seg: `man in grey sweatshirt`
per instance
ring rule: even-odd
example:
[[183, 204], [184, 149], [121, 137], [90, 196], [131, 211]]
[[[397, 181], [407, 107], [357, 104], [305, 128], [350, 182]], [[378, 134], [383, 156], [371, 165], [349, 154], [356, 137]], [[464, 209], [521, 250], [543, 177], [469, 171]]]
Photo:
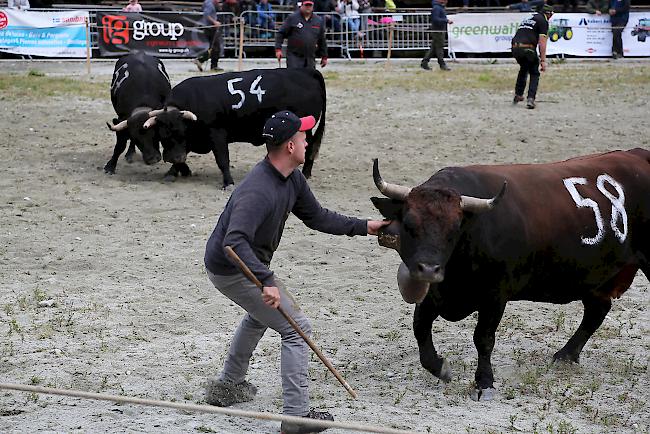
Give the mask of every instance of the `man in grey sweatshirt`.
[[[275, 114], [265, 124], [263, 134], [266, 139], [268, 155], [254, 167], [232, 194], [206, 246], [205, 264], [209, 278], [217, 289], [247, 311], [235, 334], [219, 379], [209, 381], [206, 390], [206, 402], [213, 405], [224, 406], [251, 400], [257, 389], [245, 380], [250, 358], [258, 342], [269, 327], [281, 334], [281, 370], [284, 406], [284, 414], [315, 419], [333, 420], [332, 414], [309, 409], [308, 374], [309, 350], [307, 344], [276, 309], [279, 305], [296, 321], [307, 335], [311, 335], [311, 324], [269, 268], [270, 261], [279, 244], [288, 214], [292, 213], [312, 229], [336, 235], [376, 235], [380, 228], [390, 223], [389, 221], [363, 220], [342, 215], [322, 207], [313, 195], [305, 178], [297, 168], [305, 162], [306, 132], [314, 127], [315, 121], [312, 116], [298, 118], [293, 112], [283, 111]], [[230, 246], [264, 285], [262, 292], [242, 274], [238, 267], [229, 260], [224, 251], [224, 246]], [[314, 432], [323, 430], [282, 422], [282, 433]]]

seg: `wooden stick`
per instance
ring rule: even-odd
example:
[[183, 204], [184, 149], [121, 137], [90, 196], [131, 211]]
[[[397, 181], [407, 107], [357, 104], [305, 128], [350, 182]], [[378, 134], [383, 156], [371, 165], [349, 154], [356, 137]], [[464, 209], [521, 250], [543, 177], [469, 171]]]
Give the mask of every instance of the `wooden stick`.
[[[278, 305], [278, 310], [283, 316], [299, 334], [324, 364], [343, 386], [353, 398], [357, 399], [357, 394], [326, 357], [322, 353], [311, 339], [303, 332], [298, 324]], [[228, 255], [239, 267], [245, 276], [261, 290], [263, 290], [264, 285], [260, 282], [247, 266], [230, 246], [226, 246], [225, 250]]]
[[0, 390], [10, 390], [33, 393], [57, 395], [83, 399], [109, 401], [121, 403], [168, 408], [177, 410], [207, 413], [238, 417], [253, 418], [262, 420], [283, 421], [314, 427], [338, 428], [342, 429], [386, 434], [411, 434], [415, 431], [381, 427], [355, 423], [312, 419], [271, 413], [264, 413], [231, 408], [222, 408], [217, 406], [156, 400], [144, 398], [139, 398], [121, 395], [114, 395], [67, 389], [63, 389], [8, 383], [0, 383]]
[[394, 33], [393, 22], [389, 22], [389, 36], [388, 47], [387, 56], [386, 67], [390, 66], [390, 62], [392, 49], [393, 39]]
[[87, 73], [89, 76], [91, 72], [90, 61], [91, 46], [90, 39], [90, 26], [89, 19], [87, 16], [85, 19], [85, 23], [86, 43], [87, 44], [86, 51], [86, 59], [87, 69]]
[[242, 71], [243, 67], [243, 56], [244, 34], [244, 26], [245, 22], [241, 17], [239, 20], [240, 24], [239, 51], [238, 67], [238, 71]]

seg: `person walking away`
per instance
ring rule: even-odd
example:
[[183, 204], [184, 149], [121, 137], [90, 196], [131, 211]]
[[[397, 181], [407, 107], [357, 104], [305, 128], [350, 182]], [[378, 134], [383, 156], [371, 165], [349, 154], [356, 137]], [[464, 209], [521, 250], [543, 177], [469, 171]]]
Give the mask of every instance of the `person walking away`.
[[202, 24], [205, 26], [204, 31], [210, 45], [209, 49], [204, 52], [197, 58], [193, 60], [199, 71], [203, 71], [203, 63], [210, 59], [210, 69], [214, 71], [222, 71], [218, 65], [223, 44], [223, 36], [221, 27], [222, 23], [218, 18], [218, 13], [223, 11], [223, 4], [222, 0], [204, 0], [203, 7], [203, 11]]
[[444, 58], [444, 44], [447, 31], [447, 25], [454, 23], [447, 18], [445, 7], [447, 3], [447, 0], [432, 0], [431, 23], [430, 30], [432, 30], [431, 47], [421, 62], [421, 68], [428, 70], [432, 70], [429, 66], [429, 62], [432, 57], [436, 55], [440, 69], [444, 71], [447, 71], [451, 69], [446, 65]]
[[[209, 379], [206, 388], [206, 402], [211, 405], [224, 406], [252, 400], [258, 388], [245, 380], [251, 355], [268, 327], [276, 331], [281, 335], [281, 370], [283, 397], [283, 414], [322, 420], [333, 420], [333, 415], [324, 411], [310, 410], [308, 369], [309, 349], [306, 343], [277, 309], [278, 305], [298, 323], [306, 336], [311, 334], [311, 323], [269, 267], [272, 257], [280, 242], [285, 224], [290, 212], [304, 222], [309, 228], [334, 235], [377, 235], [378, 230], [391, 221], [363, 220], [342, 215], [322, 207], [312, 193], [305, 178], [297, 168], [305, 162], [306, 132], [314, 128], [315, 120], [312, 116], [300, 118], [290, 111], [280, 111], [265, 122], [264, 133], [268, 155], [254, 167], [232, 194], [219, 218], [218, 222], [207, 243], [204, 261], [209, 279], [220, 292], [245, 310], [245, 314], [234, 335], [220, 377]], [[232, 263], [224, 251], [225, 246], [230, 246], [264, 286], [262, 292], [242, 274], [238, 266]], [[325, 430], [282, 422], [281, 431], [285, 434], [316, 432]]]
[[142, 7], [139, 3], [138, 0], [129, 0], [127, 5], [121, 10], [124, 12], [133, 12], [135, 13], [142, 12]]
[[325, 26], [323, 20], [313, 13], [314, 4], [312, 0], [304, 0], [300, 5], [297, 11], [287, 17], [276, 34], [275, 45], [276, 58], [280, 61], [282, 57], [282, 46], [285, 38], [287, 41], [287, 68], [315, 68], [315, 57], [319, 56], [321, 59], [320, 63], [321, 67], [325, 67], [328, 62], [327, 51], [327, 45], [325, 37]]
[[630, 0], [611, 0], [609, 12], [612, 29], [612, 57], [616, 59], [624, 56], [622, 38], [622, 33], [629, 19]]
[[[539, 67], [543, 73], [546, 69], [546, 51], [549, 22], [553, 14], [553, 7], [550, 5], [543, 5], [540, 12], [536, 13], [532, 16], [523, 20], [519, 26], [512, 40], [512, 53], [520, 67], [515, 87], [515, 95], [513, 101], [513, 105], [524, 100], [523, 95], [528, 77], [530, 74], [530, 80], [528, 88], [527, 103], [527, 109], [535, 109], [535, 100], [540, 76]], [[536, 49], [539, 48], [539, 57]]]

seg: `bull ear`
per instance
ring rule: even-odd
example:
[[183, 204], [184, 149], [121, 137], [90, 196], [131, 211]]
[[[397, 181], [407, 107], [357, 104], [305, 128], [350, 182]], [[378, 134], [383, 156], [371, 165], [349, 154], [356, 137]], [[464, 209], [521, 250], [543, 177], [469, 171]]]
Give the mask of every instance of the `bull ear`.
[[402, 215], [402, 210], [404, 202], [400, 200], [386, 198], [370, 197], [373, 204], [386, 219], [393, 220], [400, 220]]

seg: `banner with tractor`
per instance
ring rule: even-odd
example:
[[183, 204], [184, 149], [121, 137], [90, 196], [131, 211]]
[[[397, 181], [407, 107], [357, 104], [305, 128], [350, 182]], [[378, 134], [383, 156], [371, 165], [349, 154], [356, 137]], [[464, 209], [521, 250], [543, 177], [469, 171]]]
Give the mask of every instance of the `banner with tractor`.
[[[555, 13], [549, 23], [547, 51], [548, 55], [559, 54], [575, 55], [583, 57], [596, 56], [612, 56], [612, 34], [609, 16], [577, 13]], [[511, 40], [517, 29], [520, 21], [529, 16], [531, 13], [506, 13], [504, 14], [459, 14], [449, 17], [453, 22], [448, 29], [450, 50], [454, 52], [472, 52], [477, 53], [510, 51]], [[625, 56], [650, 56], [650, 12], [632, 12], [622, 35]]]

